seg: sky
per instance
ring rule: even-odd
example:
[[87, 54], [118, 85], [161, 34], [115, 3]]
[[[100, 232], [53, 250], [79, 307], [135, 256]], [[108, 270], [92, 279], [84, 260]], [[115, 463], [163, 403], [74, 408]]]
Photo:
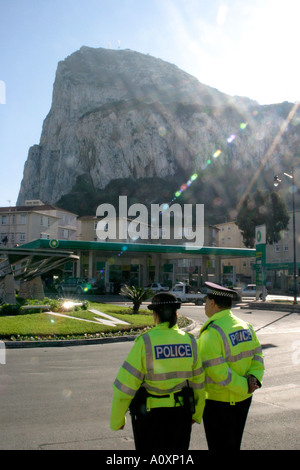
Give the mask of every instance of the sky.
[[0, 207], [16, 204], [29, 147], [39, 143], [44, 119], [50, 110], [57, 63], [83, 46], [128, 49], [151, 55], [174, 64], [195, 77], [201, 82], [230, 95], [247, 96], [262, 105], [287, 101], [294, 103], [300, 99], [299, 25], [300, 0], [83, 0], [0, 0]]

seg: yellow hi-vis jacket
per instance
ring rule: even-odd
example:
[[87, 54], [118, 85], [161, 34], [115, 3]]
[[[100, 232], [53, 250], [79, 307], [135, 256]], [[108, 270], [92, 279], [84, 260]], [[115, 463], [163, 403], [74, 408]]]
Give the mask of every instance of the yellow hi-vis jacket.
[[203, 414], [205, 398], [204, 380], [205, 376], [197, 346], [197, 342], [194, 336], [179, 329], [177, 325], [168, 329], [169, 323], [165, 322], [158, 325], [137, 338], [128, 356], [119, 371], [113, 386], [113, 397], [110, 426], [114, 430], [120, 429], [126, 422], [126, 413], [133, 398], [138, 389], [142, 386], [152, 395], [169, 395], [169, 398], [157, 398], [147, 397], [147, 408], [172, 407], [177, 406], [173, 395], [188, 384], [194, 390], [195, 404], [195, 413], [192, 418], [200, 424]]
[[256, 377], [261, 384], [264, 372], [264, 365], [261, 345], [258, 340], [252, 326], [233, 315], [231, 311], [227, 309], [214, 314], [203, 326], [200, 331], [198, 343], [205, 373], [205, 379], [206, 399], [233, 403], [245, 400], [251, 396], [248, 392], [248, 387], [247, 376], [252, 375]]

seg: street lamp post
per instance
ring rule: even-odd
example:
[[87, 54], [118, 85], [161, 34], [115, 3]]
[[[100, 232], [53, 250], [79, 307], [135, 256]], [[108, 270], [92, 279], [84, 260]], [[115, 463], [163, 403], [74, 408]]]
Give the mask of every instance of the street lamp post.
[[[294, 299], [293, 304], [297, 304], [298, 284], [297, 268], [296, 259], [296, 236], [295, 215], [295, 202], [294, 173], [294, 169], [292, 166], [292, 170], [291, 174], [284, 172], [284, 175], [291, 179], [293, 181], [292, 194], [292, 202], [293, 224], [293, 268], [294, 288]], [[274, 186], [276, 187], [282, 182], [279, 178], [279, 176], [275, 176], [274, 179]]]

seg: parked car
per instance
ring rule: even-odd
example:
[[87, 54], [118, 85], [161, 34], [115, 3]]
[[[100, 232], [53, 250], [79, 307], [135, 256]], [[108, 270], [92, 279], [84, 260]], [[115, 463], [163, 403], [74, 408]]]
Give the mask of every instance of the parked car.
[[178, 300], [179, 301], [183, 303], [188, 302], [194, 303], [196, 305], [202, 305], [205, 301], [206, 294], [202, 292], [199, 290], [195, 289], [191, 286], [184, 283], [178, 283], [169, 291], [174, 295], [175, 295]]
[[[261, 299], [263, 298], [263, 287], [261, 287], [258, 289], [258, 293], [257, 292], [256, 284], [248, 284], [247, 286], [242, 289], [241, 293], [242, 297], [256, 297], [258, 295], [258, 298]], [[265, 294], [267, 297], [267, 289], [265, 289]]]
[[92, 285], [91, 284], [87, 282], [85, 278], [69, 278], [57, 285], [56, 287], [58, 294], [62, 295], [63, 294], [77, 294], [79, 295], [90, 292], [95, 292], [97, 291], [97, 287]]
[[168, 291], [169, 289], [169, 288], [166, 284], [156, 283], [152, 283], [146, 286], [146, 287], [151, 289], [152, 291], [158, 293], [156, 292], [161, 292]]

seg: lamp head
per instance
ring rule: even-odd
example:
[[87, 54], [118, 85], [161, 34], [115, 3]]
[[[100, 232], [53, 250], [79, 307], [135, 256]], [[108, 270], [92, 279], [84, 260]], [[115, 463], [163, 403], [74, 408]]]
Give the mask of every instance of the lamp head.
[[275, 187], [277, 187], [281, 181], [277, 175], [273, 177], [275, 178], [274, 179], [273, 183]]

